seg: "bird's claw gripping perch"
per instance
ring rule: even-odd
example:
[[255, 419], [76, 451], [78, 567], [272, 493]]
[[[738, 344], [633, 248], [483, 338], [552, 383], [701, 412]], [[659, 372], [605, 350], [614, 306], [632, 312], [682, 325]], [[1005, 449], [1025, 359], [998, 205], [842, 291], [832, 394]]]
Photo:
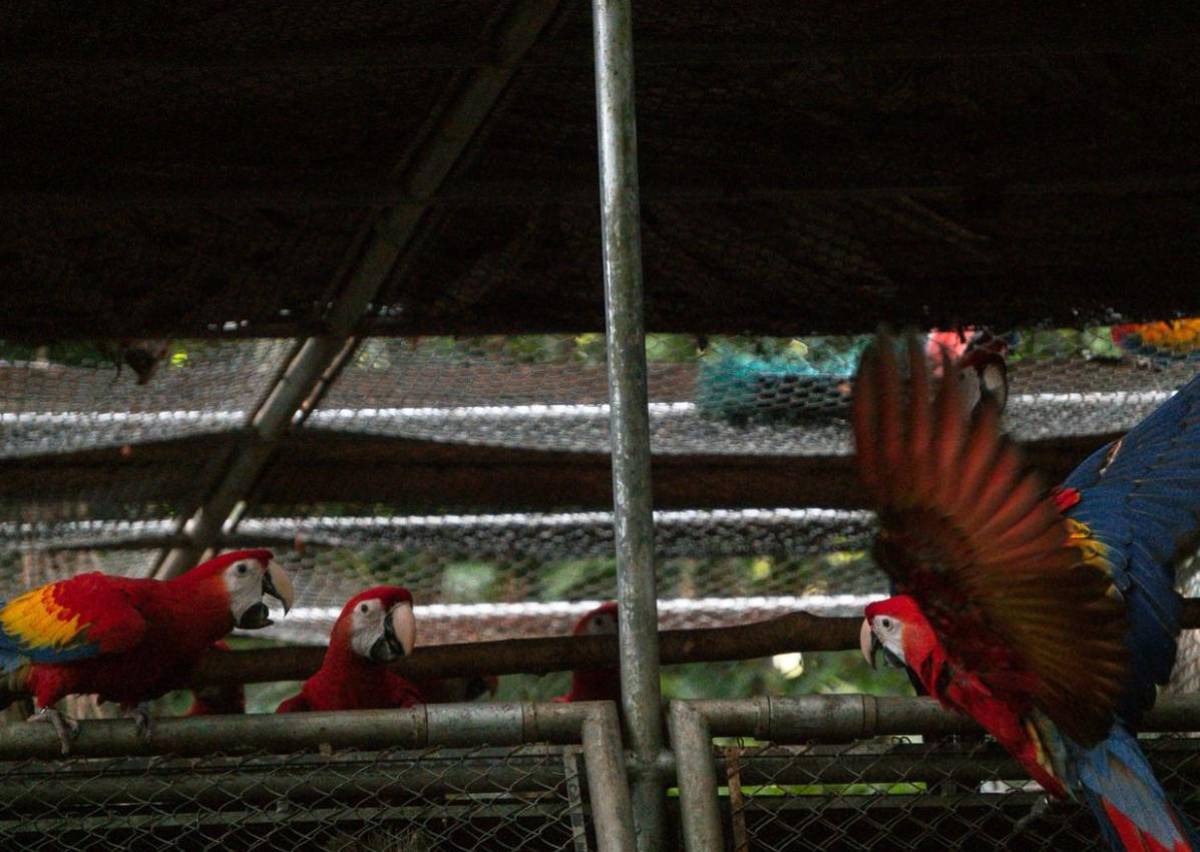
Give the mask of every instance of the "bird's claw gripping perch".
[[1029, 824], [1042, 817], [1050, 809], [1051, 803], [1048, 795], [1042, 795], [1035, 800], [1029, 811], [1016, 822], [1013, 829], [1014, 836], [1023, 831]]
[[128, 710], [124, 715], [134, 721], [137, 735], [148, 740], [153, 735], [153, 719], [150, 713], [150, 705], [147, 701], [137, 704], [132, 710]]
[[65, 756], [70, 754], [70, 741], [78, 736], [80, 727], [77, 721], [52, 708], [44, 708], [28, 718], [28, 722], [44, 722], [52, 725], [61, 743], [61, 753]]

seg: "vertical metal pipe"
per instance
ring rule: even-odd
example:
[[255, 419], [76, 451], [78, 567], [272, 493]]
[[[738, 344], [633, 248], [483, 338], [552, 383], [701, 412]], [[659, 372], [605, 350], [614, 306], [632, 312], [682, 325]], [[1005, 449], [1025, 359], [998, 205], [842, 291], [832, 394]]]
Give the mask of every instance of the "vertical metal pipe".
[[653, 770], [662, 744], [657, 623], [650, 471], [650, 452], [642, 280], [633, 67], [633, 43], [630, 0], [593, 0], [593, 13], [607, 355], [614, 493], [614, 529], [618, 576], [620, 664], [623, 708], [638, 772], [634, 780], [633, 796], [638, 850], [662, 849], [664, 845], [665, 793]]
[[606, 703], [587, 716], [582, 726], [582, 742], [591, 807], [598, 845], [600, 852], [628, 852], [635, 847], [633, 810], [630, 801], [617, 717], [614, 707], [611, 703]]
[[719, 852], [724, 849], [720, 816], [716, 768], [712, 753], [712, 739], [708, 723], [704, 715], [685, 702], [673, 701], [670, 708], [670, 730], [672, 747], [675, 757], [684, 845], [687, 852]]

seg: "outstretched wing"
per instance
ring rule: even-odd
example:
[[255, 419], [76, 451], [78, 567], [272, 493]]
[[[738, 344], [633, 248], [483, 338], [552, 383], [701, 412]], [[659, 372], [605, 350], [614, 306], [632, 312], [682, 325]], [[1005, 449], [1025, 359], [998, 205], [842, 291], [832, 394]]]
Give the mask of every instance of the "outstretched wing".
[[1084, 527], [1112, 567], [1113, 579], [1127, 601], [1131, 676], [1118, 710], [1124, 720], [1135, 726], [1143, 712], [1155, 703], [1156, 685], [1167, 683], [1174, 662], [1182, 612], [1182, 599], [1175, 589], [1175, 568], [1179, 557], [1192, 554], [1200, 529], [1200, 377], [1195, 378], [1120, 440], [1099, 450], [1080, 465], [1065, 482], [1063, 488], [1079, 492], [1078, 501], [1067, 511], [1070, 517]]
[[64, 663], [127, 650], [137, 645], [146, 630], [142, 614], [132, 605], [121, 584], [104, 574], [93, 572], [39, 587], [10, 600], [0, 608], [0, 671], [10, 671], [29, 661], [40, 663]]
[[1026, 469], [1016, 448], [1000, 431], [998, 410], [986, 401], [973, 418], [963, 417], [957, 368], [946, 362], [936, 396], [931, 401], [931, 380], [920, 345], [910, 337], [907, 348], [909, 380], [907, 399], [891, 338], [882, 335], [862, 358], [855, 389], [853, 418], [859, 473], [877, 508], [880, 526], [875, 550], [880, 566], [893, 578], [899, 592], [914, 596], [952, 660], [1016, 706], [1037, 706], [1074, 739], [1086, 745], [1100, 740], [1111, 726], [1114, 707], [1127, 677], [1124, 608], [1103, 565], [1086, 561], [1068, 526], [1036, 476]]

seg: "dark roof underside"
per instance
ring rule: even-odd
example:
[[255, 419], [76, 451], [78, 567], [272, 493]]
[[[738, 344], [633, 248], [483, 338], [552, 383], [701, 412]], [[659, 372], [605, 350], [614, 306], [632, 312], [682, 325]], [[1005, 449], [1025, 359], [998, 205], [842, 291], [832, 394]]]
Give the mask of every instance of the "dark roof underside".
[[[10, 14], [0, 41], [0, 107], [7, 115], [0, 154], [10, 165], [0, 182], [0, 337], [34, 339], [110, 336], [288, 336], [317, 331], [365, 230], [382, 206], [417, 204], [421, 224], [360, 328], [375, 334], [402, 335], [595, 330], [602, 322], [590, 29], [587, 4], [561, 4], [449, 172], [435, 188], [414, 184], [406, 170], [412, 153], [456, 128], [446, 106], [499, 55], [523, 20], [543, 16], [554, 3], [421, 2], [399, 4], [127, 3], [120, 9], [28, 2]], [[1186, 2], [1148, 11], [1136, 4], [867, 2], [722, 4], [655, 1], [634, 4], [648, 325], [656, 331], [791, 333], [868, 331], [879, 321], [925, 324], [984, 320], [1000, 327], [1044, 320], [1064, 324], [1200, 312], [1200, 147], [1200, 7]]]

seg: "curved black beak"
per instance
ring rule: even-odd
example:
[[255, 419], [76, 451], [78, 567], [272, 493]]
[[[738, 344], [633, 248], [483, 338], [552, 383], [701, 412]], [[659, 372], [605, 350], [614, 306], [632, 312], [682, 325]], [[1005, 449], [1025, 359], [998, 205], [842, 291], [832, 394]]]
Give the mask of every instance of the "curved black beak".
[[377, 662], [388, 662], [411, 653], [415, 642], [415, 625], [411, 605], [405, 603], [393, 606], [385, 615], [383, 635], [373, 643], [370, 653], [371, 659]]
[[273, 623], [269, 616], [269, 611], [267, 605], [260, 601], [250, 606], [242, 615], [237, 624], [238, 628], [251, 630], [265, 628]]

